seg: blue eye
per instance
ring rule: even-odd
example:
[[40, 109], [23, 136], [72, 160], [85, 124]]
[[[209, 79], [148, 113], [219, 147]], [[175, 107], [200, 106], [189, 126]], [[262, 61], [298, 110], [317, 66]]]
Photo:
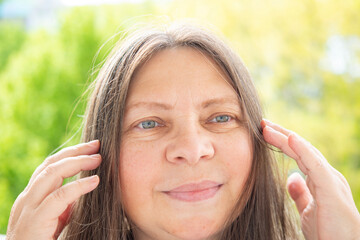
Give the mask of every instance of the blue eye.
[[158, 126], [160, 124], [153, 120], [147, 120], [145, 121], [141, 122], [138, 126], [143, 129], [151, 129]]
[[210, 121], [213, 122], [220, 123], [229, 122], [231, 119], [232, 118], [228, 115], [220, 115], [218, 116], [217, 116]]

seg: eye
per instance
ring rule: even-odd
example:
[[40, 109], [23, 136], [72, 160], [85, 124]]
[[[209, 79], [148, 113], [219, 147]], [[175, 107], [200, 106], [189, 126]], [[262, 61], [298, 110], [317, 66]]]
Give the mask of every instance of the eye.
[[217, 116], [210, 120], [210, 122], [219, 123], [229, 122], [232, 118], [231, 116], [227, 115], [220, 115], [218, 116]]
[[144, 129], [151, 129], [156, 127], [159, 126], [159, 123], [153, 120], [145, 120], [147, 121], [143, 121], [138, 124], [137, 127]]

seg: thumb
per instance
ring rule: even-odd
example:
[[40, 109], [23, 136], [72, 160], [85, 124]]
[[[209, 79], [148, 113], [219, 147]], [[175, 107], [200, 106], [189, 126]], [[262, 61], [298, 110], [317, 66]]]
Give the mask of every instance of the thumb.
[[295, 172], [288, 177], [287, 184], [287, 188], [289, 193], [291, 197], [295, 202], [298, 211], [301, 216], [302, 212], [313, 199], [309, 189], [307, 186], [305, 181], [299, 173]]

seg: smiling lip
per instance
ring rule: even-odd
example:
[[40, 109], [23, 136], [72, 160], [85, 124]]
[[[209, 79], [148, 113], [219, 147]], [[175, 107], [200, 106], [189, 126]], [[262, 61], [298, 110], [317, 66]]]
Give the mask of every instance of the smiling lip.
[[196, 183], [186, 184], [168, 191], [164, 191], [164, 194], [165, 193], [172, 198], [183, 201], [192, 202], [204, 200], [211, 198], [215, 195], [220, 188], [223, 185], [212, 181], [203, 181], [199, 183]]

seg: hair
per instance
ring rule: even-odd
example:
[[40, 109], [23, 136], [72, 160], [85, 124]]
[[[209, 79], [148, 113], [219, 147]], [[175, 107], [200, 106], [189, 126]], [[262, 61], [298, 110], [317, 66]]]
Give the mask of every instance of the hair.
[[121, 201], [121, 194], [119, 172], [120, 145], [122, 133], [122, 123], [127, 95], [131, 80], [136, 70], [156, 53], [162, 50], [177, 47], [190, 47], [200, 51], [213, 59], [227, 76], [239, 97], [251, 140], [253, 153], [251, 170], [233, 214], [224, 225], [224, 229], [220, 230], [219, 235], [221, 239], [265, 239], [269, 240], [282, 239], [297, 239], [301, 238], [290, 201], [285, 188], [285, 183], [272, 151], [263, 138], [260, 123], [262, 119], [262, 111], [256, 91], [251, 78], [245, 66], [238, 55], [219, 36], [193, 24], [185, 23], [181, 24], [173, 24], [164, 28], [147, 28], [136, 31], [127, 37], [112, 51], [92, 85], [93, 91], [89, 100], [84, 121], [82, 140], [86, 142], [97, 138], [101, 141], [100, 152], [103, 160], [100, 166], [94, 170], [81, 172], [81, 177], [97, 174], [101, 180], [98, 187], [93, 191], [81, 197], [74, 206], [69, 223], [62, 235], [63, 239], [107, 239], [112, 240], [119, 239], [124, 240], [133, 239], [133, 234], [131, 228], [131, 219], [127, 220]]

